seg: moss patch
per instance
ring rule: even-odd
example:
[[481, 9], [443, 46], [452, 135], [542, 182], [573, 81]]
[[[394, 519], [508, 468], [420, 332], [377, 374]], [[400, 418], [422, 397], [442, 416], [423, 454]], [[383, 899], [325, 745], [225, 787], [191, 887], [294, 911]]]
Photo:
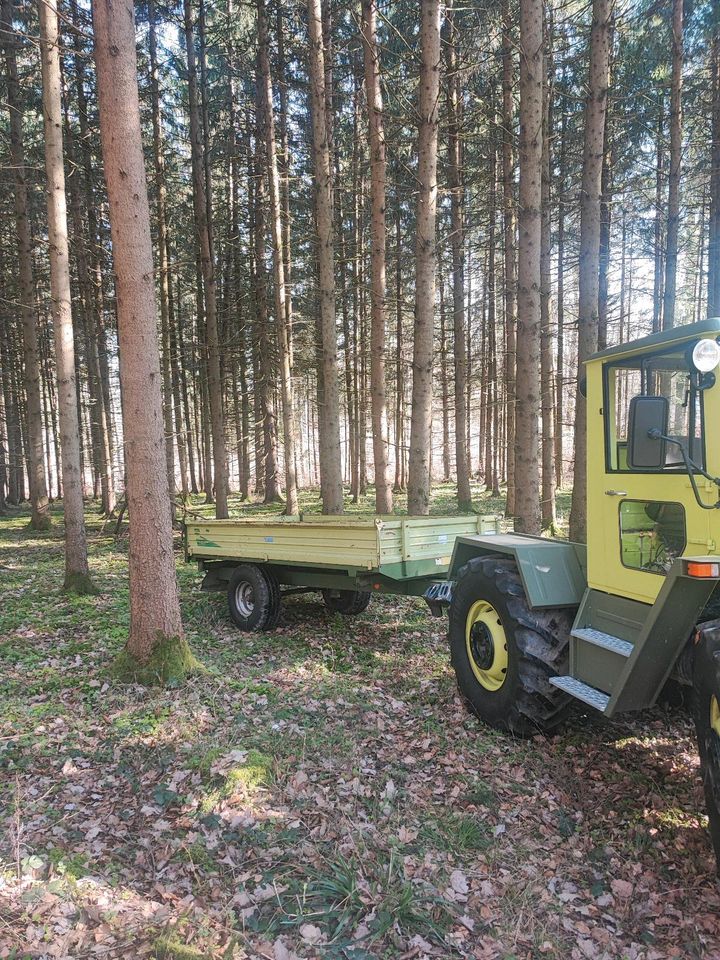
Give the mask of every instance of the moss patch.
[[161, 937], [155, 942], [154, 946], [155, 956], [156, 960], [209, 960], [209, 956], [207, 953], [185, 945], [174, 938], [168, 937]]
[[72, 573], [66, 575], [64, 586], [65, 592], [81, 596], [87, 595], [92, 596], [98, 595], [100, 591], [96, 588], [88, 574]]
[[195, 658], [186, 640], [181, 637], [159, 637], [147, 661], [140, 661], [125, 647], [116, 658], [111, 668], [111, 676], [123, 683], [139, 683], [145, 686], [176, 684], [191, 675], [208, 672], [203, 664]]

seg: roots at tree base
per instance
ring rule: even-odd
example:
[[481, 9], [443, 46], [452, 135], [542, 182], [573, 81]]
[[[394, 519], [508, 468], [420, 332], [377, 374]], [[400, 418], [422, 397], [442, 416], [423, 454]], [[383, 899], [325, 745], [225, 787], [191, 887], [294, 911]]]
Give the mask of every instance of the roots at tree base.
[[111, 668], [111, 675], [121, 682], [141, 684], [145, 686], [161, 685], [177, 683], [189, 676], [208, 672], [207, 668], [194, 656], [186, 640], [178, 637], [159, 637], [147, 660], [139, 660], [125, 647], [116, 658]]
[[93, 583], [89, 574], [71, 573], [66, 576], [63, 588], [65, 592], [81, 596], [88, 595], [93, 596], [101, 593]]

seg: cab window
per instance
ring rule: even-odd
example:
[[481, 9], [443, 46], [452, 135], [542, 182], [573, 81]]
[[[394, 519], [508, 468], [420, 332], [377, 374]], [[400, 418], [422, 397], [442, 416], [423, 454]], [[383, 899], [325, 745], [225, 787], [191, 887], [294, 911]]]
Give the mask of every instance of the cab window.
[[[606, 446], [607, 466], [610, 471], [628, 472], [627, 455], [627, 438], [630, 400], [636, 395], [663, 396], [667, 398], [669, 405], [668, 434], [684, 444], [692, 460], [704, 468], [704, 451], [702, 393], [696, 389], [696, 377], [686, 351], [667, 352], [607, 365], [605, 369], [605, 396], [608, 413], [606, 420]], [[685, 470], [679, 447], [673, 444], [667, 444], [665, 471]]]

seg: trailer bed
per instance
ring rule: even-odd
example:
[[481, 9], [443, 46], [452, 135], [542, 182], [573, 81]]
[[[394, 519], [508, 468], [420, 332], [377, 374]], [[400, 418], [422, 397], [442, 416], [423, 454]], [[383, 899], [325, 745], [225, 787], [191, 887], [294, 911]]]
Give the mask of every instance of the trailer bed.
[[353, 577], [362, 574], [375, 574], [394, 581], [412, 578], [443, 578], [448, 570], [455, 540], [459, 536], [501, 532], [503, 521], [491, 516], [415, 517], [334, 517], [311, 515], [310, 516], [229, 520], [192, 520], [185, 523], [186, 559], [198, 561], [202, 570], [212, 566], [245, 563], [268, 564], [274, 567], [306, 568], [310, 571], [331, 571]]

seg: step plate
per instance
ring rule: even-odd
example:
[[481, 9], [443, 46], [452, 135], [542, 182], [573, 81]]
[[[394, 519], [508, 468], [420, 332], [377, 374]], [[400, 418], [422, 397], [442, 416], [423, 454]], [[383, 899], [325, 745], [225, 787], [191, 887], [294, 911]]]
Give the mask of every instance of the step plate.
[[614, 636], [595, 629], [586, 627], [572, 630], [572, 636], [579, 639], [599, 647], [606, 649], [626, 658], [630, 656], [634, 648], [633, 644]]
[[555, 686], [598, 710], [603, 713], [608, 704], [610, 699], [609, 695], [575, 678], [568, 676], [550, 677], [550, 683]]

